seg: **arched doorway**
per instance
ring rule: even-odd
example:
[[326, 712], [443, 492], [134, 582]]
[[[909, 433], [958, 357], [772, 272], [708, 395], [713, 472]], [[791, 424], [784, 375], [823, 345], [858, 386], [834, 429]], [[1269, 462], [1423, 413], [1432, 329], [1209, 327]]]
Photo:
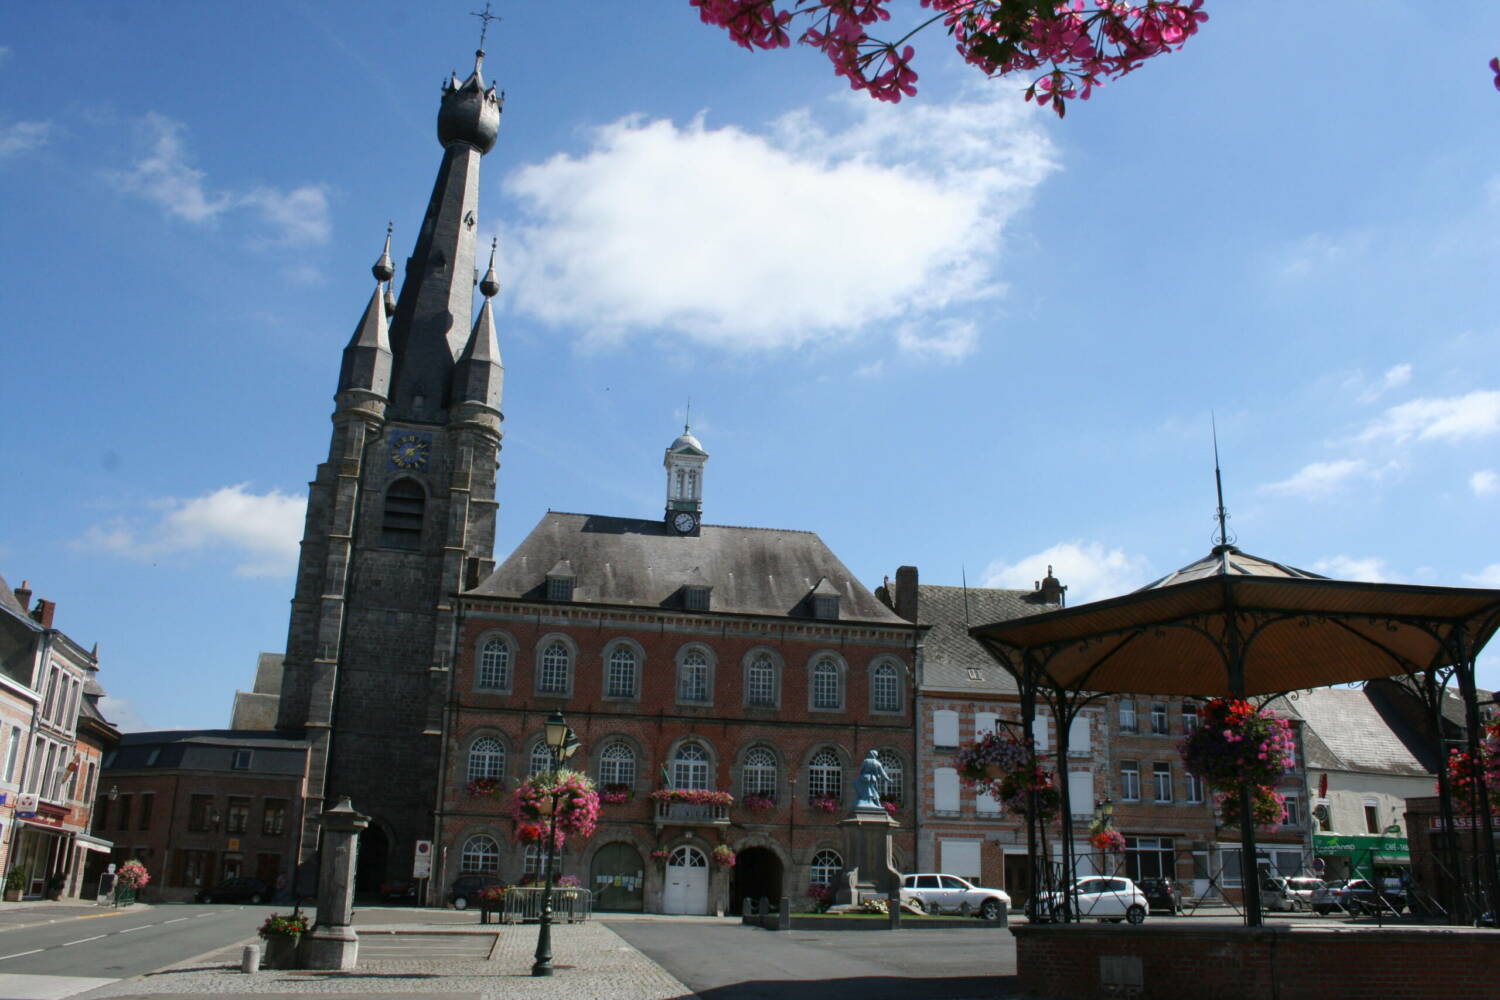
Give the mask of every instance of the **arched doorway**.
[[732, 880], [730, 905], [732, 913], [741, 913], [743, 900], [748, 898], [756, 903], [763, 897], [769, 899], [774, 909], [784, 893], [782, 862], [773, 850], [765, 847], [745, 847], [738, 851]]
[[671, 852], [666, 867], [662, 909], [664, 913], [706, 915], [708, 911], [709, 887], [709, 872], [706, 855], [695, 847], [681, 846]]
[[594, 909], [606, 911], [627, 911], [640, 912], [644, 910], [644, 867], [640, 853], [631, 844], [616, 842], [599, 847], [592, 860], [589, 887], [594, 893]]
[[355, 891], [362, 894], [377, 894], [382, 883], [387, 880], [387, 866], [389, 847], [387, 836], [382, 828], [373, 822], [359, 835], [356, 868]]

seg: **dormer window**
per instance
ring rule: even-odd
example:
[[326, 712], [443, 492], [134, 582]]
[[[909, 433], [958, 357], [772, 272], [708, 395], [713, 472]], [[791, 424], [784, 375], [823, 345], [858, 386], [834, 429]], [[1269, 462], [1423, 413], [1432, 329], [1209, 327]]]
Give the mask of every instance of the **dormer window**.
[[711, 588], [703, 586], [685, 586], [684, 591], [684, 607], [690, 611], [709, 611]]
[[575, 577], [570, 564], [564, 559], [558, 563], [546, 576], [546, 599], [550, 601], [573, 601]]
[[813, 599], [813, 613], [815, 618], [822, 620], [837, 620], [839, 616], [839, 600], [837, 596], [815, 595]]

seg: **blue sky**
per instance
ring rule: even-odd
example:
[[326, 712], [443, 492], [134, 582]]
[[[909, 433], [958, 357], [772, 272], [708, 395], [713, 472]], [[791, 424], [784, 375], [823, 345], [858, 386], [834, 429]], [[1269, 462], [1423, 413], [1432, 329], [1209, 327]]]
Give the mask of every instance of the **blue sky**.
[[[1500, 587], [1500, 329], [1494, 288], [1500, 228], [1500, 102], [1485, 63], [1500, 50], [1500, 5], [1479, 1], [1339, 4], [1209, 2], [1212, 18], [1192, 44], [1075, 104], [1065, 122], [1019, 103], [1020, 81], [982, 82], [936, 34], [918, 39], [919, 97], [894, 107], [851, 94], [812, 50], [745, 54], [679, 3], [501, 4], [485, 70], [508, 94], [499, 145], [484, 161], [481, 230], [502, 240], [500, 338], [507, 371], [497, 554], [502, 558], [549, 508], [652, 518], [663, 507], [662, 451], [682, 425], [686, 400], [708, 451], [707, 521], [816, 530], [867, 585], [911, 562], [928, 582], [1028, 586], [1053, 562], [1074, 603], [1126, 591], [1206, 553], [1214, 535], [1210, 415], [1216, 415], [1232, 529], [1246, 551], [1342, 577]], [[110, 710], [127, 729], [226, 725], [234, 689], [250, 687], [257, 651], [283, 649], [305, 485], [325, 453], [340, 350], [362, 313], [387, 219], [398, 259], [409, 251], [440, 157], [433, 124], [444, 74], [469, 68], [477, 4], [137, 4], [9, 5], [0, 15], [0, 232], [7, 250], [0, 388], [10, 454], [0, 486], [0, 573], [59, 603], [58, 625], [82, 643], [99, 642]], [[1481, 682], [1500, 687], [1500, 658], [1489, 658]]]

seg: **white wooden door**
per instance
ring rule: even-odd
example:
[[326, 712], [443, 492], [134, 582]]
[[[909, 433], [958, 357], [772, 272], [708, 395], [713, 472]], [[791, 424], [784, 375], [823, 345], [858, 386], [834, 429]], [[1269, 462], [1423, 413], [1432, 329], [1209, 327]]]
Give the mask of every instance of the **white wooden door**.
[[694, 847], [684, 846], [674, 850], [669, 857], [666, 869], [666, 879], [663, 900], [663, 912], [669, 914], [694, 914], [703, 915], [708, 913], [709, 871], [705, 854]]

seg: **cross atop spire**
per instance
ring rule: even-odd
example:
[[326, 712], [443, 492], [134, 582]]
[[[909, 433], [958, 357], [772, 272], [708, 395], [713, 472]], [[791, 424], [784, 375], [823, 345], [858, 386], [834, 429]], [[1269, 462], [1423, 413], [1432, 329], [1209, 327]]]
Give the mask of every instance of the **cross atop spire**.
[[482, 23], [481, 33], [479, 43], [479, 50], [483, 53], [485, 40], [489, 22], [503, 20], [500, 16], [491, 14], [490, 9], [490, 2], [487, 0], [486, 5], [483, 12], [470, 12], [470, 16], [474, 16], [480, 19]]

